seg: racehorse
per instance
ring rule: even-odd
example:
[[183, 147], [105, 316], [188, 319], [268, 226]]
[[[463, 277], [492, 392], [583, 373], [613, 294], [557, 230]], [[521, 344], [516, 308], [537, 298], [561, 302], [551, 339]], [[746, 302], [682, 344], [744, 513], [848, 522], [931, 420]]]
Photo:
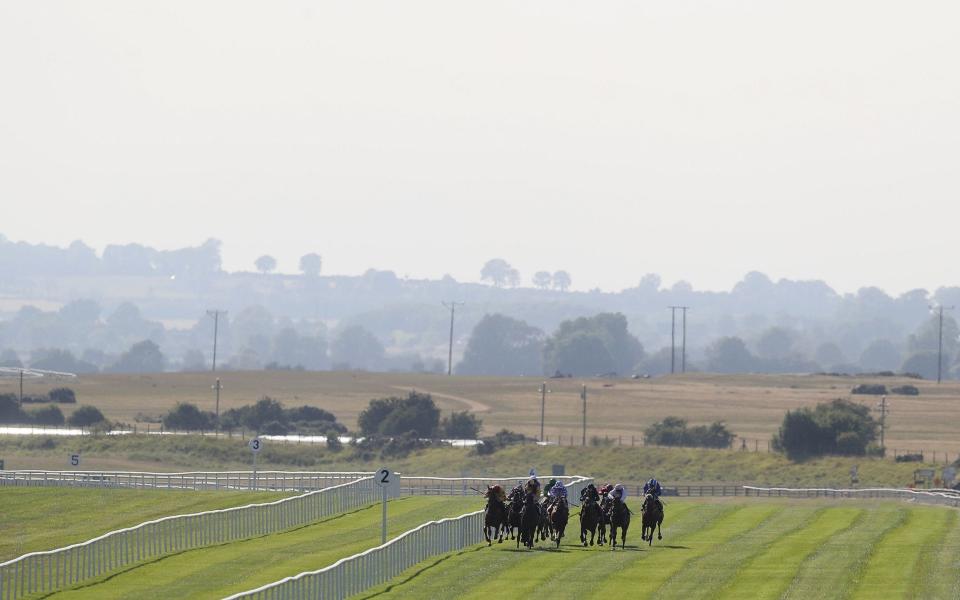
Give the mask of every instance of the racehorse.
[[545, 541], [548, 537], [552, 539], [553, 535], [552, 525], [549, 518], [548, 507], [550, 504], [550, 497], [544, 497], [539, 501], [540, 519], [537, 526], [536, 538], [537, 536], [540, 541]]
[[600, 525], [603, 515], [598, 502], [592, 498], [585, 498], [581, 504], [580, 521], [580, 538], [583, 546], [587, 547], [587, 533], [589, 530], [590, 536], [589, 545], [594, 545], [594, 539], [599, 525], [601, 529], [603, 533], [603, 527]]
[[656, 527], [658, 540], [662, 540], [660, 528], [664, 517], [662, 505], [653, 494], [647, 494], [641, 507], [642, 515], [642, 540], [649, 541], [648, 545], [652, 545], [653, 533]]
[[552, 530], [552, 539], [555, 539], [558, 549], [569, 519], [569, 509], [566, 498], [558, 498], [552, 507], [549, 514], [549, 520]]
[[617, 545], [617, 530], [621, 529], [621, 547], [625, 547], [625, 540], [630, 521], [631, 512], [625, 503], [621, 499], [614, 498], [611, 502], [609, 511], [610, 531], [610, 537], [612, 548], [615, 549]]
[[528, 494], [528, 498], [524, 499], [518, 536], [517, 539], [517, 549], [522, 542], [527, 548], [533, 548], [536, 534], [536, 530], [541, 519], [540, 508], [535, 498], [532, 494]]
[[504, 534], [507, 524], [507, 511], [505, 505], [499, 498], [493, 486], [487, 486], [487, 490], [483, 496], [488, 500], [484, 512], [484, 521], [483, 530], [485, 538], [488, 542], [488, 546], [492, 544], [492, 538], [496, 536], [498, 543], [502, 543]]
[[599, 502], [600, 516], [598, 522], [598, 538], [597, 545], [603, 545], [608, 543], [607, 528], [610, 524], [609, 512], [610, 508], [610, 500], [607, 496], [603, 496]]
[[[510, 539], [515, 539], [514, 531], [520, 529], [522, 520], [523, 498], [523, 493], [518, 489], [513, 489], [508, 497], [508, 506], [506, 528]], [[518, 531], [517, 536], [520, 536]]]

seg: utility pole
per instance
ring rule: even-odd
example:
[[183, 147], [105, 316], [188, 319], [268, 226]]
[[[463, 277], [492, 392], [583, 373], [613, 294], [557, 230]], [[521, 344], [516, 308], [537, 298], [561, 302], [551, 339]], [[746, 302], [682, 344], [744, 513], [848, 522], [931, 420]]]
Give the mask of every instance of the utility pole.
[[23, 386], [24, 370], [21, 368], [19, 372], [19, 395], [18, 408], [22, 409], [23, 395]]
[[547, 388], [545, 380], [541, 385], [538, 391], [540, 392], [541, 396], [541, 407], [540, 430], [540, 434], [539, 441], [544, 441], [544, 432], [545, 410], [545, 398], [546, 394], [550, 392]]
[[885, 419], [889, 412], [889, 408], [886, 395], [884, 395], [878, 403], [877, 409], [880, 413], [880, 440], [881, 448], [885, 447], [884, 441], [885, 437]]
[[942, 368], [943, 362], [942, 358], [943, 348], [943, 316], [944, 310], [953, 310], [954, 306], [946, 307], [940, 305], [935, 307], [931, 305], [931, 309], [937, 310], [939, 323], [938, 340], [938, 354], [937, 377], [937, 383], [940, 384], [942, 379]]
[[689, 306], [669, 306], [671, 313], [671, 374], [675, 373], [676, 361], [676, 312], [678, 309], [682, 311], [682, 353], [681, 366], [682, 372], [685, 372], [686, 362], [686, 314]]
[[585, 384], [583, 384], [581, 393], [582, 407], [582, 444], [585, 448], [586, 444], [586, 438], [587, 416], [587, 389]]
[[220, 430], [219, 411], [220, 397], [220, 393], [222, 389], [221, 379], [218, 377], [214, 386], [212, 386], [215, 391], [216, 395], [215, 413], [216, 417], [216, 431], [219, 432]]
[[214, 330], [213, 347], [212, 370], [214, 373], [216, 370], [217, 343], [218, 339], [218, 328], [219, 316], [228, 314], [227, 312], [219, 309], [215, 309], [211, 310], [207, 310], [207, 315], [214, 318]]
[[454, 325], [455, 309], [457, 305], [463, 305], [465, 302], [452, 301], [448, 302], [442, 302], [442, 305], [450, 310], [450, 326], [449, 337], [448, 360], [448, 376], [452, 375], [452, 350], [454, 335]]

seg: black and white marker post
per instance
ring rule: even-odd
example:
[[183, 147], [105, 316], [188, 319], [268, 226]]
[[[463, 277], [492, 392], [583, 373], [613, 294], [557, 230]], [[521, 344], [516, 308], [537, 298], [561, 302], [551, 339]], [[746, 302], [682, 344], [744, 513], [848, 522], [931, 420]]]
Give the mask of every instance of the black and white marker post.
[[381, 544], [386, 543], [387, 535], [387, 508], [388, 490], [394, 483], [393, 478], [399, 477], [389, 469], [382, 466], [376, 473], [374, 477], [374, 482], [381, 488], [382, 494], [382, 513], [381, 536]]
[[259, 437], [254, 437], [248, 443], [253, 455], [253, 490], [258, 489], [257, 480], [257, 457], [262, 447], [262, 443]]

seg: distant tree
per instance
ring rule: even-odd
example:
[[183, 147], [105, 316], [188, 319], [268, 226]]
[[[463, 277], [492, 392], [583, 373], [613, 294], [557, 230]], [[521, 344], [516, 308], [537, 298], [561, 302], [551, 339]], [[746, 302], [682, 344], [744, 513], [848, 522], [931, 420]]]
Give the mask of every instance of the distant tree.
[[[636, 374], [656, 376], [670, 373], [671, 363], [671, 347], [664, 347], [657, 351], [647, 356], [638, 363], [634, 370]], [[687, 369], [691, 367], [688, 359]]]
[[9, 349], [4, 349], [0, 354], [0, 367], [21, 368], [23, 365], [16, 351]]
[[794, 341], [794, 337], [791, 332], [781, 327], [771, 327], [764, 332], [760, 337], [757, 343], [757, 350], [760, 357], [768, 359], [781, 359], [786, 357], [791, 354]]
[[638, 289], [646, 293], [656, 293], [660, 288], [662, 284], [662, 280], [660, 276], [654, 273], [644, 274], [638, 285]]
[[0, 423], [10, 424], [17, 423], [25, 423], [29, 421], [29, 417], [24, 413], [20, 409], [18, 396], [10, 393], [4, 393], [0, 395]]
[[216, 426], [216, 417], [214, 413], [207, 411], [202, 411], [194, 404], [180, 402], [163, 417], [163, 425], [165, 429], [170, 430], [192, 431], [213, 430]]
[[368, 406], [358, 417], [358, 424], [363, 435], [401, 435], [409, 433], [421, 437], [431, 437], [437, 432], [440, 412], [429, 394], [420, 393], [413, 391], [405, 398], [394, 397], [371, 400]]
[[902, 357], [900, 352], [892, 342], [886, 339], [878, 339], [871, 342], [863, 351], [860, 356], [859, 361], [860, 366], [865, 370], [870, 371], [892, 371], [897, 369], [902, 363]]
[[157, 344], [150, 340], [145, 340], [132, 345], [128, 351], [124, 352], [109, 370], [115, 373], [156, 373], [163, 372], [166, 361]]
[[815, 359], [818, 364], [825, 369], [829, 369], [836, 365], [840, 365], [846, 362], [846, 359], [838, 345], [833, 342], [824, 342], [817, 347], [815, 354]]
[[483, 267], [481, 271], [481, 281], [490, 281], [495, 287], [503, 287], [507, 285], [515, 285], [519, 280], [519, 273], [509, 265], [505, 260], [497, 258], [489, 260]]
[[454, 412], [448, 417], [444, 417], [440, 424], [441, 435], [449, 439], [477, 439], [482, 426], [482, 420], [475, 415], [467, 411]]
[[298, 334], [296, 330], [288, 327], [280, 330], [273, 340], [273, 360], [281, 367], [299, 367], [309, 370], [319, 370], [328, 368], [329, 364], [327, 357], [327, 342], [324, 337], [316, 336], [307, 336]]
[[204, 354], [200, 350], [194, 349], [190, 349], [183, 356], [181, 367], [181, 371], [186, 372], [202, 372], [208, 370], [208, 366]]
[[316, 253], [309, 253], [301, 256], [299, 263], [299, 267], [302, 273], [309, 277], [316, 277], [320, 274], [322, 267], [322, 257]]
[[[939, 346], [940, 330], [939, 317], [933, 316], [926, 321], [916, 332], [908, 337], [907, 341], [908, 351], [914, 353], [924, 351], [937, 351]], [[952, 356], [956, 355], [960, 348], [960, 327], [954, 318], [945, 314], [943, 321], [943, 354]]]
[[549, 272], [545, 271], [539, 271], [534, 274], [532, 281], [534, 286], [540, 289], [546, 289], [550, 287], [553, 280], [552, 276]]
[[64, 387], [52, 388], [48, 394], [50, 401], [63, 404], [72, 404], [76, 403], [76, 393], [70, 388]]
[[688, 427], [686, 420], [678, 417], [668, 416], [648, 427], [644, 432], [644, 443], [667, 446], [675, 446], [721, 448], [729, 448], [735, 436], [722, 422], [717, 421], [708, 426], [704, 425]]
[[786, 413], [778, 434], [774, 436], [773, 447], [783, 452], [793, 460], [800, 460], [808, 457], [826, 454], [857, 455], [865, 454], [868, 446], [876, 439], [878, 424], [871, 415], [869, 407], [841, 399], [819, 404], [813, 409], [803, 408]]
[[544, 348], [544, 362], [545, 370], [548, 374], [556, 371], [577, 375], [593, 375], [612, 372], [623, 374], [631, 373], [634, 367], [644, 356], [643, 346], [628, 330], [626, 317], [619, 313], [602, 313], [589, 318], [583, 317], [562, 322], [555, 333], [546, 342]]
[[523, 322], [500, 314], [484, 316], [474, 328], [466, 347], [462, 361], [456, 367], [458, 374], [479, 375], [534, 375], [542, 372], [542, 352], [544, 335], [542, 331]]
[[[934, 380], [937, 378], [937, 369], [938, 351], [933, 351], [926, 350], [916, 352], [907, 357], [900, 369], [903, 373], [914, 373], [919, 375], [925, 379]], [[944, 363], [942, 367], [942, 373], [944, 376], [948, 373], [947, 366], [947, 358], [944, 354]]]
[[554, 273], [552, 277], [552, 283], [554, 287], [562, 292], [566, 292], [568, 290], [572, 283], [571, 277], [567, 271], [559, 270]]
[[261, 255], [254, 263], [257, 270], [264, 274], [269, 273], [276, 269], [277, 263], [276, 259], [268, 255]]
[[101, 314], [101, 307], [96, 301], [87, 299], [73, 301], [63, 306], [59, 311], [59, 316], [73, 326], [82, 325], [92, 325], [98, 322]]
[[706, 350], [708, 370], [719, 373], [743, 373], [752, 372], [755, 367], [755, 359], [742, 340], [738, 337], [722, 337], [713, 342]]
[[51, 348], [47, 349], [41, 349], [34, 352], [30, 364], [31, 368], [43, 370], [66, 372], [78, 374], [96, 373], [98, 369], [95, 365], [76, 359], [70, 351], [56, 348]]
[[343, 367], [358, 369], [378, 369], [383, 362], [385, 355], [385, 350], [381, 342], [371, 333], [360, 325], [354, 325], [342, 330], [331, 345], [331, 359], [334, 364]]
[[59, 407], [55, 405], [48, 405], [29, 412], [30, 421], [36, 424], [40, 425], [59, 426], [65, 424], [65, 419], [63, 414]]
[[86, 427], [103, 422], [106, 420], [101, 411], [94, 406], [90, 405], [86, 405], [80, 407], [70, 415], [67, 421], [70, 425], [78, 427]]

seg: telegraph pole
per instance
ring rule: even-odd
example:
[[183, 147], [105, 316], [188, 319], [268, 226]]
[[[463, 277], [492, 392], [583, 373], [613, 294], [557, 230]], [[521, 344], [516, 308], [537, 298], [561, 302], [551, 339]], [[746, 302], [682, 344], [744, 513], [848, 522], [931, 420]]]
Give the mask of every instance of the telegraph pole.
[[207, 315], [212, 317], [214, 321], [213, 356], [212, 361], [212, 371], [215, 372], [216, 370], [217, 343], [218, 339], [218, 328], [219, 316], [227, 314], [227, 311], [216, 309], [211, 310], [207, 310]]
[[943, 316], [944, 310], [953, 310], [954, 306], [946, 307], [940, 305], [936, 307], [931, 307], [938, 311], [939, 328], [938, 335], [938, 354], [937, 377], [937, 383], [940, 384], [942, 379], [942, 366], [943, 362], [942, 358], [943, 348]]
[[686, 314], [689, 306], [669, 306], [671, 313], [671, 374], [675, 373], [676, 361], [676, 310], [682, 310], [682, 351], [681, 366], [682, 372], [685, 372], [686, 362]]
[[23, 386], [24, 370], [21, 368], [19, 372], [19, 395], [18, 408], [22, 409], [23, 395]]
[[450, 324], [449, 337], [448, 360], [448, 376], [452, 375], [452, 350], [454, 335], [454, 323], [455, 309], [457, 305], [463, 305], [463, 302], [453, 301], [448, 302], [442, 302], [442, 305], [450, 310]]
[[218, 377], [214, 386], [212, 386], [215, 391], [216, 395], [215, 413], [216, 415], [216, 429], [219, 433], [220, 427], [219, 414], [220, 394], [222, 387], [221, 381], [219, 377]]
[[538, 391], [540, 391], [541, 395], [541, 407], [540, 430], [540, 436], [539, 441], [544, 441], [544, 432], [545, 410], [545, 399], [546, 393], [551, 392], [547, 388], [545, 380], [541, 385]]
[[878, 403], [877, 409], [880, 413], [880, 442], [881, 448], [885, 447], [884, 441], [885, 433], [885, 418], [889, 413], [889, 409], [886, 395], [884, 395]]

